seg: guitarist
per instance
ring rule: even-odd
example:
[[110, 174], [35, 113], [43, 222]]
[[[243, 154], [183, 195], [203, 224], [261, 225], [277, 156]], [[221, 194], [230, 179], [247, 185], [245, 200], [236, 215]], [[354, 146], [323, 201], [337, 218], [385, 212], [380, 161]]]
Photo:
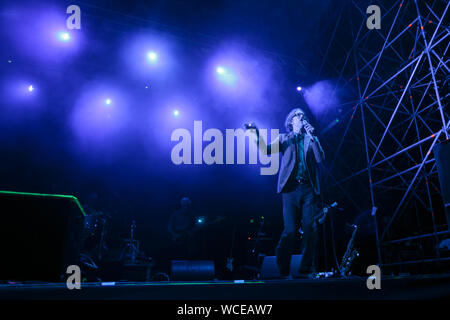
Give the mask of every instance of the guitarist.
[[[325, 159], [324, 153], [318, 139], [314, 134], [314, 129], [309, 123], [304, 111], [298, 108], [291, 111], [287, 116], [285, 123], [287, 133], [282, 133], [275, 141], [268, 145], [260, 138], [258, 128], [253, 124], [246, 124], [245, 128], [256, 134], [256, 142], [261, 152], [268, 154], [276, 151], [281, 153], [281, 162], [278, 180], [278, 191], [282, 196], [284, 229], [276, 249], [277, 263], [280, 273], [285, 278], [289, 277], [290, 260], [298, 233], [300, 219], [303, 232], [303, 255], [299, 272], [301, 277], [310, 277], [315, 270], [314, 262], [317, 249], [317, 228], [314, 217], [317, 203], [316, 199], [320, 192], [318, 169], [317, 164]], [[279, 148], [273, 148], [277, 143]]]
[[186, 258], [193, 258], [194, 253], [196, 245], [194, 237], [195, 219], [195, 214], [192, 209], [192, 204], [191, 200], [187, 197], [183, 197], [180, 202], [180, 209], [172, 213], [169, 219], [168, 226], [168, 230], [171, 235], [174, 242], [177, 248], [181, 251], [183, 251], [179, 253]]
[[192, 204], [190, 199], [186, 197], [181, 199], [180, 204], [181, 208], [172, 214], [169, 219], [168, 230], [172, 237], [173, 242], [178, 252], [179, 258], [194, 259], [203, 259], [205, 255], [206, 245], [205, 237], [206, 235], [205, 230], [218, 223], [219, 223], [226, 219], [222, 216], [215, 217], [214, 219], [204, 216], [197, 216], [195, 211], [192, 210]]

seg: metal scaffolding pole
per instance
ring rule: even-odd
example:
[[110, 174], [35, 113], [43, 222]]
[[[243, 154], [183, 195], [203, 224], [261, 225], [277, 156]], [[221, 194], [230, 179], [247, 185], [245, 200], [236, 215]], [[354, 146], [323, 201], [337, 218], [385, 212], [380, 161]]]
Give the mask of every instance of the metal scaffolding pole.
[[[389, 266], [402, 265], [397, 261], [388, 261], [387, 251], [390, 245], [402, 243], [396, 238], [420, 241], [433, 238], [436, 243], [449, 233], [439, 230], [438, 221], [443, 221], [444, 209], [438, 186], [433, 149], [435, 145], [449, 139], [448, 86], [449, 60], [446, 54], [450, 46], [449, 40], [450, 30], [445, 24], [448, 14], [449, 2], [438, 0], [428, 3], [415, 0], [395, 1], [381, 1], [383, 25], [380, 30], [365, 29], [366, 11], [359, 2], [351, 1], [341, 13], [326, 49], [321, 66], [328, 66], [336, 72], [337, 80], [333, 93], [341, 87], [351, 88], [353, 96], [347, 101], [339, 101], [344, 112], [339, 125], [335, 125], [325, 133], [330, 141], [329, 150], [333, 153], [325, 179], [330, 193], [344, 192], [343, 198], [351, 198], [350, 204], [356, 210], [367, 208], [377, 212], [374, 216], [377, 239], [378, 260], [380, 265]], [[426, 223], [418, 226], [412, 226], [408, 234], [401, 234], [399, 217], [411, 215], [411, 206], [428, 213]], [[437, 262], [442, 258], [435, 246], [434, 256], [417, 261]], [[426, 231], [417, 236], [414, 227]], [[392, 190], [391, 196], [386, 195], [385, 190]], [[361, 157], [350, 156], [359, 151]], [[409, 261], [403, 261], [407, 265], [416, 264]]]

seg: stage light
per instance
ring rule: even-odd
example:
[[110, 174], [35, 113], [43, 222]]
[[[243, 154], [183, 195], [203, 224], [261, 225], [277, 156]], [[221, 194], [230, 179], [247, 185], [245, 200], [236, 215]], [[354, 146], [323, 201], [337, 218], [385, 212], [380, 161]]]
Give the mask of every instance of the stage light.
[[336, 106], [341, 105], [340, 100], [341, 91], [344, 92], [343, 87], [339, 86], [334, 80], [322, 80], [311, 85], [301, 92], [309, 109], [317, 120], [321, 120], [327, 123], [336, 119], [325, 118], [329, 111], [340, 112]]
[[156, 52], [152, 51], [151, 51], [147, 53], [147, 59], [153, 64], [157, 62], [158, 58], [158, 56]]
[[71, 38], [69, 33], [64, 31], [59, 31], [57, 34], [58, 39], [63, 42], [68, 42], [70, 39]]
[[219, 66], [218, 68], [217, 66], [216, 72], [221, 75], [226, 73], [226, 71], [223, 67]]
[[150, 90], [155, 86], [169, 78], [175, 77], [180, 73], [174, 72], [173, 66], [183, 62], [175, 56], [173, 50], [174, 44], [170, 38], [159, 32], [147, 31], [135, 35], [131, 34], [123, 44], [120, 53], [121, 58], [125, 64], [125, 68], [130, 76], [134, 77], [138, 80], [142, 87], [148, 85]]
[[30, 92], [34, 91], [34, 89], [33, 85], [29, 85], [28, 87], [28, 91]]
[[302, 87], [301, 86], [297, 86], [296, 90], [300, 92], [301, 90], [302, 92]]
[[180, 114], [178, 110], [174, 110], [173, 112], [173, 116], [176, 117], [178, 117]]
[[109, 106], [109, 104], [110, 106], [112, 102], [111, 99], [109, 99], [109, 98], [105, 100], [105, 105]]
[[220, 81], [223, 83], [224, 83], [229, 86], [233, 86], [235, 85], [237, 81], [237, 77], [235, 73], [232, 69], [221, 66], [217, 66], [219, 67], [216, 67], [216, 73], [219, 80]]
[[205, 221], [205, 217], [198, 217], [197, 220], [197, 224], [203, 224]]

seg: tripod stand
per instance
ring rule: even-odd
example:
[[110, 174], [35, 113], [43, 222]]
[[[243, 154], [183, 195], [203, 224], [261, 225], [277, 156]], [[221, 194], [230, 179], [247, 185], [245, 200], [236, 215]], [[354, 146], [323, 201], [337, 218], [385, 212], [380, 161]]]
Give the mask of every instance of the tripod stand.
[[132, 263], [136, 262], [136, 257], [140, 255], [139, 246], [139, 241], [134, 239], [134, 232], [136, 227], [136, 223], [133, 219], [131, 226], [130, 233], [130, 238], [128, 239], [124, 239], [125, 245], [121, 253], [120, 258], [121, 261], [125, 259], [126, 259], [127, 262], [131, 262]]

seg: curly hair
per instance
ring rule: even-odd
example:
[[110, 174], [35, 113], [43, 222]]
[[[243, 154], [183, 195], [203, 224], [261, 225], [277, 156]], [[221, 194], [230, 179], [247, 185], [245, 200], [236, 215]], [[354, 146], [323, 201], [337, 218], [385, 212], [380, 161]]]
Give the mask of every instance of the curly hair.
[[292, 119], [296, 116], [300, 114], [302, 114], [304, 119], [306, 119], [308, 122], [308, 119], [305, 114], [303, 110], [299, 108], [294, 108], [287, 116], [285, 122], [285, 126], [287, 131], [290, 132], [293, 130], [292, 123]]

